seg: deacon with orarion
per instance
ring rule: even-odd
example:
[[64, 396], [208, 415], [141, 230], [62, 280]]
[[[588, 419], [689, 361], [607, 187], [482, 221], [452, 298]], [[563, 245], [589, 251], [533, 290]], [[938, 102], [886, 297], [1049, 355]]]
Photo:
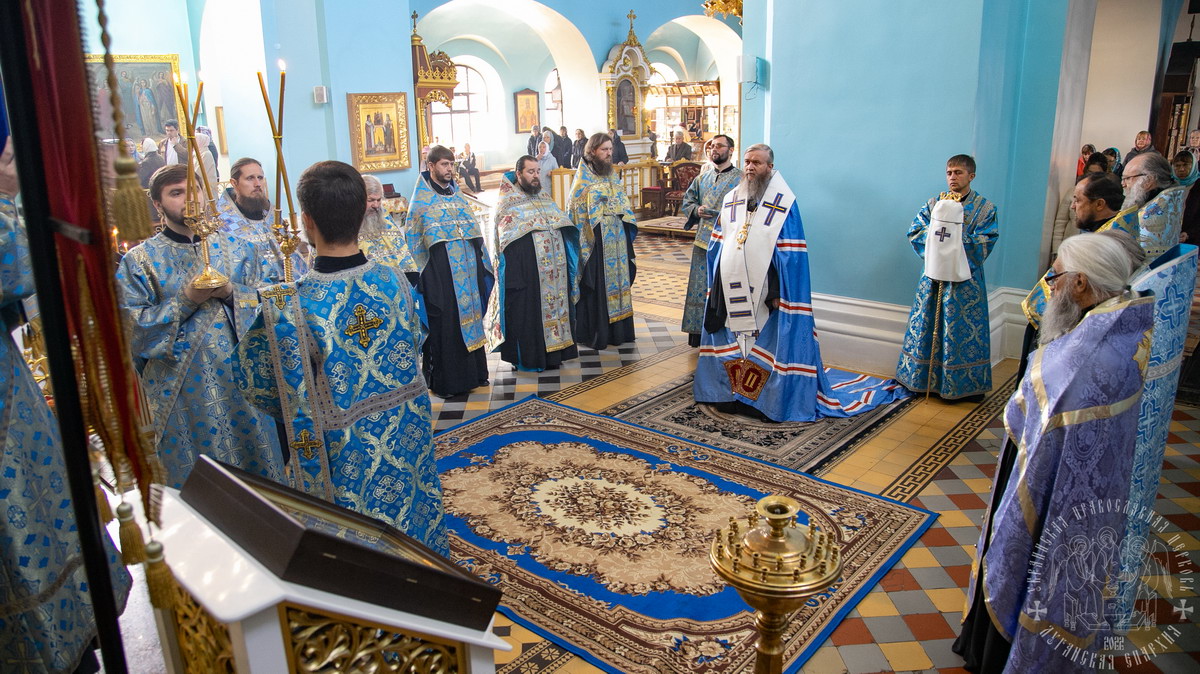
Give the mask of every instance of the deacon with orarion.
[[454, 156], [450, 149], [435, 144], [427, 155], [428, 170], [421, 173], [410, 202], [408, 221], [408, 245], [420, 274], [418, 289], [425, 303], [430, 333], [423, 350], [424, 372], [431, 392], [443, 398], [461, 394], [488, 383], [484, 313], [494, 280], [480, 225], [471, 207], [455, 184]]
[[[262, 267], [255, 247], [221, 231], [204, 238], [196, 236], [184, 214], [189, 195], [187, 164], [171, 164], [157, 171], [150, 181], [150, 195], [165, 224], [162, 231], [132, 248], [121, 260], [116, 275], [123, 311], [128, 318], [133, 361], [142, 381], [156, 433], [158, 455], [166, 470], [165, 484], [179, 488], [187, 478], [200, 454], [276, 480], [283, 478], [283, 460], [274, 423], [248, 403], [231, 381], [231, 354], [256, 315]], [[217, 288], [195, 288], [192, 281], [204, 270], [199, 247], [208, 247], [212, 267], [229, 280]], [[192, 195], [200, 189], [193, 181]]]

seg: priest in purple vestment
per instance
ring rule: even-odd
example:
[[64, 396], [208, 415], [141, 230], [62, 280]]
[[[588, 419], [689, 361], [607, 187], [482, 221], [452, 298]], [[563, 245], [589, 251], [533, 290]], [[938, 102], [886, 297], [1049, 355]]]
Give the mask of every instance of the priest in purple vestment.
[[984, 672], [1062, 672], [1112, 668], [1113, 649], [1132, 621], [1112, 599], [1120, 572], [1120, 547], [1128, 514], [1125, 508], [1137, 430], [1139, 406], [1153, 326], [1154, 296], [1128, 291], [1128, 279], [1141, 262], [1141, 253], [1130, 237], [1117, 231], [1100, 234], [1084, 233], [1064, 241], [1047, 281], [1052, 291], [1039, 336], [1040, 348], [1032, 354], [1029, 367], [1005, 412], [1006, 442], [979, 544], [969, 592], [973, 600], [954, 650], [964, 657], [968, 670]]

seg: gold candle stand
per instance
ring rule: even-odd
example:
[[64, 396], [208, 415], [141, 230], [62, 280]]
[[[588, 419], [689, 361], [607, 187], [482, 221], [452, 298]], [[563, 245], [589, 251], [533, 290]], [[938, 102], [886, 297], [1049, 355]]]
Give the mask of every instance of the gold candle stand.
[[737, 590], [739, 594], [756, 612], [755, 624], [759, 634], [755, 674], [780, 674], [782, 670], [782, 637], [792, 613], [798, 609], [813, 595], [825, 590], [837, 580], [841, 571], [840, 547], [830, 535], [811, 526], [796, 524], [796, 516], [801, 512], [798, 501], [785, 496], [771, 495], [761, 499], [745, 521], [731, 517], [729, 526], [719, 530], [710, 550], [710, 562], [714, 571]]

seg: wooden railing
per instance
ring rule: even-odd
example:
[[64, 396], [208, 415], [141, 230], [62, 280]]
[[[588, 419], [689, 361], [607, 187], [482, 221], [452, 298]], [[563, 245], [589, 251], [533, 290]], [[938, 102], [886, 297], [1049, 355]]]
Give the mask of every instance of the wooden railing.
[[565, 211], [568, 210], [571, 188], [577, 169], [557, 168], [551, 171], [549, 178], [552, 198], [559, 207]]
[[[616, 167], [620, 181], [624, 187], [633, 210], [638, 212], [643, 206], [641, 196], [642, 188], [656, 186], [661, 182], [662, 169], [659, 163], [650, 158], [639, 162]], [[560, 168], [551, 171], [549, 179], [552, 197], [556, 204], [565, 211], [568, 210], [570, 193], [576, 170]]]

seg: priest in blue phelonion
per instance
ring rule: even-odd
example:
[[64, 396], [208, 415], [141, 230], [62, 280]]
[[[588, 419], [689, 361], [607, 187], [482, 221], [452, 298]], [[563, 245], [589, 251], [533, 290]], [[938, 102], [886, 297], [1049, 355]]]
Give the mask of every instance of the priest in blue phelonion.
[[[1144, 255], [1124, 233], [1081, 233], [1062, 241], [1049, 283], [1053, 291], [1043, 316], [1039, 345], [1003, 416], [1007, 435], [972, 569], [968, 608], [959, 637], [952, 646], [972, 671], [1014, 674], [1113, 670], [1114, 660], [1149, 657], [1124, 636], [1138, 619], [1120, 596], [1122, 583], [1157, 574], [1158, 562], [1136, 567], [1131, 577], [1121, 572], [1126, 548], [1141, 562], [1147, 562], [1141, 542], [1125, 533], [1134, 520], [1149, 518], [1149, 511], [1135, 508], [1136, 491], [1130, 479], [1135, 463], [1140, 401], [1150, 358], [1156, 299], [1151, 293], [1126, 290], [1131, 274]], [[1192, 277], [1195, 255], [1186, 256], [1183, 283]]]
[[807, 243], [793, 193], [773, 166], [773, 150], [759, 143], [745, 150], [742, 183], [726, 196], [712, 234], [707, 256], [710, 291], [705, 313], [700, 353], [693, 385], [696, 402], [719, 404], [723, 409], [780, 422], [812, 421], [821, 417], [849, 417], [908, 396], [898, 382], [823, 368], [812, 312]]
[[368, 260], [359, 247], [358, 235], [366, 205], [366, 189], [360, 173], [343, 162], [322, 161], [306, 170], [299, 181], [298, 193], [306, 235], [318, 253], [309, 272], [295, 282], [278, 284], [262, 291], [261, 312], [235, 353], [234, 374], [238, 386], [254, 405], [283, 423], [290, 455], [287, 472], [293, 486], [315, 496], [387, 522], [444, 555], [449, 554], [441, 487], [434, 461], [430, 397], [420, 370], [420, 327], [408, 280], [399, 269]]

